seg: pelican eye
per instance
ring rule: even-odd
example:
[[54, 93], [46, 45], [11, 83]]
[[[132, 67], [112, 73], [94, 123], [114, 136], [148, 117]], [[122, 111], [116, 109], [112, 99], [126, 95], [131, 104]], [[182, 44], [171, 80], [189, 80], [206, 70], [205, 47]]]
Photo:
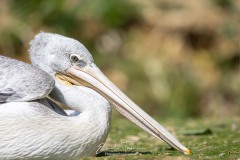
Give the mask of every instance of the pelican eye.
[[78, 61], [82, 60], [82, 56], [81, 58], [80, 55], [75, 54], [71, 54], [70, 57], [70, 61], [73, 63], [80, 62]]

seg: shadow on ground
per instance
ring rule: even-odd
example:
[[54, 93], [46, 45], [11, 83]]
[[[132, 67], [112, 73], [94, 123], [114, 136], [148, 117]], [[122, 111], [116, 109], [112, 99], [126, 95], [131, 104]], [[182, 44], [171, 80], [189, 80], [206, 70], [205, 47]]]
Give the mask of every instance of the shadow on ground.
[[97, 157], [113, 156], [126, 155], [148, 155], [153, 153], [150, 152], [141, 152], [135, 151], [137, 152], [131, 151], [133, 152], [123, 151], [102, 151], [104, 152], [99, 152], [101, 153], [97, 154]]

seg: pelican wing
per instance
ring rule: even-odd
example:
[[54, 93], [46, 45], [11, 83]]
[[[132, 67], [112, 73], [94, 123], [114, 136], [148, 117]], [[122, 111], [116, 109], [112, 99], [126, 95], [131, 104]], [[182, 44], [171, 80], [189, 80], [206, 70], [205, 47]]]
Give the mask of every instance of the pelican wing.
[[0, 103], [6, 102], [6, 101], [10, 96], [14, 95], [15, 91], [14, 90], [10, 88], [6, 88], [5, 90], [0, 90]]
[[0, 56], [0, 103], [10, 102], [17, 101], [30, 101], [43, 98], [47, 96], [52, 90], [55, 84], [54, 78], [44, 71], [29, 64], [16, 60], [4, 56]]

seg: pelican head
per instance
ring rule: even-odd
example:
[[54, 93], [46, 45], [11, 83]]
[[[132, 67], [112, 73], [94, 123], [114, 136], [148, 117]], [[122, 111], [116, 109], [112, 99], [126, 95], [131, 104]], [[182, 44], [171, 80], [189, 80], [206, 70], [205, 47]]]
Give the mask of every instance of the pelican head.
[[31, 44], [30, 51], [30, 55], [33, 65], [37, 66], [52, 75], [56, 79], [60, 79], [72, 85], [79, 85], [91, 88], [100, 94], [111, 103], [113, 107], [127, 118], [143, 129], [151, 134], [157, 138], [162, 140], [171, 146], [180, 151], [186, 154], [190, 153], [189, 149], [185, 147], [176, 139], [164, 128], [157, 122], [139, 107], [132, 101], [111, 82], [98, 68], [94, 63], [93, 59], [91, 55], [84, 45], [77, 41], [73, 39], [62, 36], [57, 34], [45, 33], [39, 33], [30, 44]]
[[57, 73], [67, 74], [67, 70], [73, 67], [84, 68], [85, 66], [89, 66], [93, 63], [93, 59], [91, 55], [88, 50], [84, 47], [84, 45], [74, 39], [65, 37], [57, 34], [55, 34], [41, 32], [41, 33], [37, 34], [34, 39], [30, 42], [31, 47], [30, 48], [30, 56], [32, 64], [46, 71], [52, 75], [53, 77]]

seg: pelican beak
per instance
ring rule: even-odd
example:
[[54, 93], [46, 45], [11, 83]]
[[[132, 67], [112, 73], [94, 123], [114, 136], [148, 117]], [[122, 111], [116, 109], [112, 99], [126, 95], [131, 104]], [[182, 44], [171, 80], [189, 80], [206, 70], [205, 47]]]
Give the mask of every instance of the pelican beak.
[[110, 102], [115, 108], [117, 110], [127, 118], [143, 129], [159, 139], [164, 141], [171, 146], [187, 155], [190, 154], [190, 150], [182, 145], [178, 140], [156, 121], [132, 101], [111, 82], [98, 68], [93, 62], [91, 65], [80, 68], [81, 67], [72, 67], [66, 71], [69, 77], [73, 79], [71, 83], [78, 85], [80, 84], [89, 87], [93, 89], [99, 93], [104, 97], [110, 101]]

